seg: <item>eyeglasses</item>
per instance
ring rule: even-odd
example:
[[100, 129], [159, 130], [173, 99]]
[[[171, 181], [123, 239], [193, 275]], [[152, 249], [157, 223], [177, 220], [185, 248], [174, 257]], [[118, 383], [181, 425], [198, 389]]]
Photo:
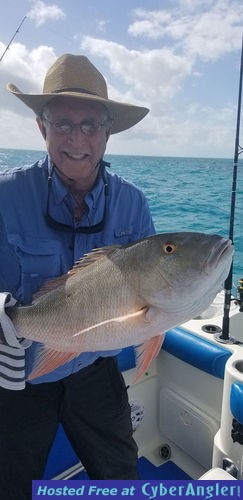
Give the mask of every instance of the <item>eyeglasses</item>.
[[67, 135], [71, 134], [76, 127], [78, 127], [84, 135], [90, 136], [94, 136], [104, 128], [110, 126], [112, 122], [112, 119], [107, 120], [106, 118], [105, 122], [97, 122], [90, 120], [85, 120], [77, 124], [73, 123], [71, 120], [65, 119], [60, 119], [53, 121], [48, 120], [46, 117], [43, 117], [43, 120], [50, 124], [55, 130], [58, 134], [63, 135]]
[[50, 214], [50, 196], [52, 180], [52, 175], [54, 166], [53, 165], [49, 176], [48, 177], [48, 186], [47, 201], [45, 219], [48, 225], [54, 229], [65, 232], [91, 234], [101, 232], [105, 226], [107, 205], [108, 187], [107, 182], [105, 178], [105, 166], [111, 167], [109, 163], [101, 159], [100, 165], [100, 169], [102, 178], [104, 185], [104, 191], [105, 199], [103, 216], [100, 222], [94, 225], [88, 226], [82, 226], [76, 228], [70, 225], [62, 223], [54, 219]]

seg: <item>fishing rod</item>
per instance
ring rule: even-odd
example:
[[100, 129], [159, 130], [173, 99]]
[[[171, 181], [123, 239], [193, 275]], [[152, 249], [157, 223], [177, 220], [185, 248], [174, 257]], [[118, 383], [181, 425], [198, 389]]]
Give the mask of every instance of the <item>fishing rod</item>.
[[27, 17], [28, 16], [24, 16], [24, 17], [21, 21], [16, 30], [14, 34], [7, 45], [3, 53], [0, 58], [0, 62], [1, 62], [5, 54], [9, 48], [15, 37], [19, 31], [22, 25]]
[[[231, 200], [230, 218], [229, 231], [229, 238], [234, 244], [234, 220], [235, 212], [236, 190], [237, 181], [238, 163], [239, 156], [243, 149], [239, 144], [241, 109], [242, 88], [243, 68], [243, 38], [242, 36], [241, 59], [240, 69], [239, 90], [238, 98], [237, 119], [236, 127], [235, 146], [234, 156], [233, 175], [232, 183]], [[230, 270], [228, 276], [225, 281], [224, 286], [225, 293], [224, 308], [224, 312], [222, 326], [222, 333], [218, 336], [218, 340], [222, 342], [226, 343], [230, 341], [229, 331], [229, 327], [230, 319], [229, 317], [231, 300], [231, 296], [233, 277], [233, 261]]]

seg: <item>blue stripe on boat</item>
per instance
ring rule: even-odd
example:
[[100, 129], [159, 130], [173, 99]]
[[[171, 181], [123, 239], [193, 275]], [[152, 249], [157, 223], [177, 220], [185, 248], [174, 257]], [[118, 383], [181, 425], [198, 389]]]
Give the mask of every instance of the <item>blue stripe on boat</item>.
[[167, 332], [162, 348], [167, 352], [175, 356], [185, 362], [195, 367], [216, 377], [223, 379], [224, 375], [225, 365], [232, 353], [220, 346], [212, 343], [187, 331], [185, 328], [177, 327]]
[[231, 385], [230, 401], [230, 405], [231, 411], [235, 419], [242, 425], [243, 425], [243, 385], [239, 383], [235, 383]]

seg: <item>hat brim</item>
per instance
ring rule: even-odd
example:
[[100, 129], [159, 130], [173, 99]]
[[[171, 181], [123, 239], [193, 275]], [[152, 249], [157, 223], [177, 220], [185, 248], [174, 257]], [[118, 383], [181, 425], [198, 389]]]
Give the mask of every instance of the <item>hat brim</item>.
[[113, 120], [111, 130], [111, 134], [114, 134], [130, 128], [143, 119], [150, 110], [147, 108], [118, 102], [93, 95], [80, 92], [66, 91], [60, 93], [32, 94], [24, 94], [13, 84], [9, 83], [6, 89], [17, 97], [26, 105], [34, 111], [36, 115], [40, 115], [44, 106], [54, 98], [69, 97], [85, 101], [98, 102], [104, 105], [108, 110]]

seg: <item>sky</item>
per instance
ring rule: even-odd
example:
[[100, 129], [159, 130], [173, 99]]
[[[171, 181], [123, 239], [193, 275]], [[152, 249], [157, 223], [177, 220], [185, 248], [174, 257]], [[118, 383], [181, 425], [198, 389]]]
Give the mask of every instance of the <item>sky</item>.
[[[41, 92], [45, 73], [54, 60], [64, 53], [85, 54], [106, 78], [110, 98], [116, 100], [148, 107], [151, 111], [141, 122], [129, 130], [111, 136], [106, 153], [128, 155], [233, 158], [234, 150], [242, 36], [243, 28], [243, 0], [120, 0], [20, 0], [2, 0], [0, 27], [0, 58], [4, 54], [0, 63], [0, 148], [28, 149], [45, 150], [45, 145], [38, 130], [33, 112], [5, 89], [7, 82], [13, 83], [24, 92], [32, 93]], [[6, 47], [23, 19], [22, 24], [5, 54]]]

